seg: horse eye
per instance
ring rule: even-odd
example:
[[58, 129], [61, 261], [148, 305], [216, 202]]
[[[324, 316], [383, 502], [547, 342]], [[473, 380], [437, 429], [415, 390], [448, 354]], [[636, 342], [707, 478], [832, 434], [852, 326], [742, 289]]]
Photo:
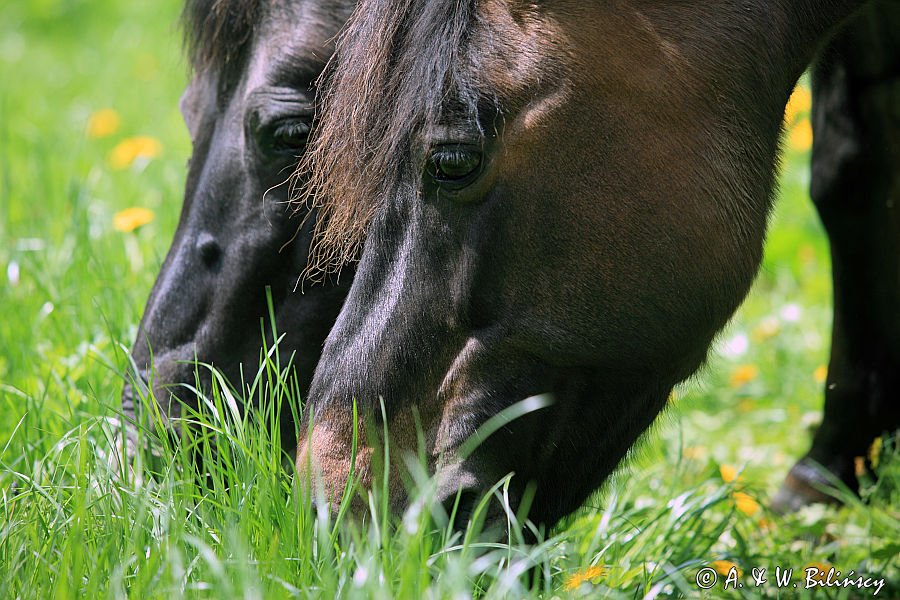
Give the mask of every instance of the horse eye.
[[431, 178], [439, 184], [462, 187], [472, 182], [480, 172], [482, 161], [482, 153], [480, 149], [472, 146], [454, 145], [446, 145], [433, 148], [427, 166], [427, 171]]
[[270, 130], [270, 135], [269, 146], [274, 153], [291, 153], [298, 156], [307, 143], [310, 131], [310, 125], [307, 121], [292, 119], [277, 122]]

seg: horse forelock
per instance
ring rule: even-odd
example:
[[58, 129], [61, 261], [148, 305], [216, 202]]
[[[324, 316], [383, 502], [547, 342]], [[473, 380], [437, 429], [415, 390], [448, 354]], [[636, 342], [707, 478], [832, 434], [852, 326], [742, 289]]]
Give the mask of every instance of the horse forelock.
[[191, 67], [194, 71], [213, 70], [220, 72], [234, 68], [246, 54], [256, 29], [263, 18], [264, 10], [271, 0], [186, 0], [182, 14], [185, 43]]
[[313, 137], [297, 172], [298, 189], [295, 199], [319, 210], [316, 238], [306, 275], [313, 278], [339, 270], [341, 266], [357, 258], [369, 224], [407, 168], [421, 169], [422, 145], [448, 107], [461, 108], [477, 119], [477, 105], [481, 96], [466, 48], [470, 33], [476, 21], [478, 0], [362, 0], [339, 38], [334, 59], [323, 77], [320, 109]]

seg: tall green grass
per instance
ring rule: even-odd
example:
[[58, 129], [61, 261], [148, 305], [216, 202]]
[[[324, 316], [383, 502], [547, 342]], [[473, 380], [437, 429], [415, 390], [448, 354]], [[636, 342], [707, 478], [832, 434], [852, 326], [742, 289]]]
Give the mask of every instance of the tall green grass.
[[[294, 402], [297, 393], [288, 368], [279, 369], [274, 358], [264, 358], [249, 387], [261, 401], [261, 410], [240, 414], [227, 385], [214, 386], [206, 405], [182, 418], [193, 426], [174, 441], [162, 426], [140, 429], [139, 446], [154, 449], [140, 454], [136, 465], [114, 459], [122, 426], [104, 417], [85, 417], [63, 434], [14, 450], [18, 443], [37, 437], [18, 429], [0, 455], [6, 478], [1, 503], [4, 516], [0, 544], [0, 593], [4, 597], [196, 596], [201, 597], [523, 597], [527, 596], [692, 597], [700, 594], [694, 579], [698, 570], [727, 560], [746, 572], [754, 566], [803, 566], [811, 562], [831, 562], [897, 581], [896, 553], [900, 530], [897, 514], [900, 451], [893, 446], [882, 450], [883, 461], [893, 470], [865, 492], [877, 498], [868, 506], [847, 493], [848, 508], [839, 510], [817, 507], [786, 519], [742, 509], [736, 494], [754, 492], [752, 485], [723, 481], [715, 464], [685, 459], [683, 452], [628, 469], [607, 490], [549, 534], [534, 529], [538, 541], [526, 544], [520, 532], [527, 526], [509, 512], [509, 535], [501, 539], [481, 536], [476, 512], [475, 524], [461, 531], [451, 527], [451, 518], [431, 500], [433, 490], [425, 473], [412, 460], [413, 502], [399, 519], [388, 515], [377, 489], [364, 496], [369, 512], [360, 520], [350, 519], [343, 508], [336, 522], [321, 501], [316, 507], [283, 467], [277, 425], [281, 402]], [[503, 503], [504, 481], [487, 501]], [[757, 597], [760, 589], [734, 592], [735, 597]], [[342, 499], [345, 509], [356, 489]], [[152, 410], [152, 398], [145, 398], [145, 410]]]
[[[848, 495], [846, 508], [816, 506], [785, 518], [768, 513], [765, 503], [794, 459], [806, 450], [821, 407], [821, 367], [827, 360], [830, 320], [828, 248], [806, 197], [805, 153], [789, 153], [763, 270], [753, 293], [723, 337], [709, 367], [678, 390], [676, 400], [605, 488], [576, 513], [528, 545], [515, 533], [527, 525], [515, 523], [506, 539], [479, 535], [478, 524], [457, 532], [430, 500], [430, 483], [413, 456], [409, 463], [414, 500], [404, 515], [389, 517], [377, 490], [367, 498], [368, 518], [332, 520], [296, 487], [279, 449], [276, 417], [280, 403], [303, 408], [291, 372], [262, 350], [260, 365], [247, 365], [237, 391], [220, 381], [183, 439], [175, 439], [151, 424], [141, 431], [141, 440], [154, 448], [135, 468], [114, 459], [119, 397], [128, 369], [127, 349], [177, 221], [189, 144], [176, 107], [187, 73], [180, 55], [176, 0], [140, 3], [105, 0], [0, 1], [0, 355], [0, 597], [454, 597], [777, 597], [866, 597], [866, 590], [788, 590], [752, 586], [752, 567], [802, 567], [815, 561], [888, 579], [879, 597], [900, 597], [900, 463], [896, 440], [885, 439], [879, 454], [879, 480], [870, 480], [861, 501]], [[145, 134], [161, 140], [162, 155], [120, 171], [110, 165], [109, 154], [121, 140]], [[714, 561], [729, 561], [741, 569], [743, 588], [699, 590], [694, 577]], [[90, 115], [108, 106], [120, 113], [121, 125], [111, 137], [91, 138], [85, 134]], [[130, 206], [151, 208], [157, 219], [132, 233], [113, 228], [114, 213]], [[238, 395], [256, 397], [264, 409], [243, 415], [233, 409]], [[503, 482], [492, 501], [502, 506]]]

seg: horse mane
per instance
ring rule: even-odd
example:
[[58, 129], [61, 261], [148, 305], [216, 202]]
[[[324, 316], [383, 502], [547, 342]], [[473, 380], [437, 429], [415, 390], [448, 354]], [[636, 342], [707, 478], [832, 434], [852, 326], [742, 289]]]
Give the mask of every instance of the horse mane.
[[192, 69], [196, 71], [212, 70], [223, 73], [227, 76], [232, 75], [238, 70], [252, 40], [256, 29], [262, 18], [264, 6], [268, 4], [268, 0], [186, 0], [181, 17], [185, 40], [185, 44]]
[[324, 276], [358, 257], [368, 225], [408, 168], [422, 171], [422, 144], [450, 104], [476, 117], [479, 97], [466, 47], [474, 21], [478, 0], [361, 0], [337, 42], [336, 53], [322, 79], [320, 110], [309, 147], [295, 175], [294, 200], [319, 211], [315, 239], [305, 276], [313, 278]]

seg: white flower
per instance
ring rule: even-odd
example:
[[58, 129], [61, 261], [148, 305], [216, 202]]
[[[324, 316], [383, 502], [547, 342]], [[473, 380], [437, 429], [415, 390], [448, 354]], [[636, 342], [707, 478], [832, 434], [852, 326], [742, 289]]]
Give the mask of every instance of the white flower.
[[749, 347], [749, 341], [748, 336], [744, 333], [740, 333], [735, 335], [724, 343], [721, 347], [721, 354], [729, 358], [736, 358], [746, 353]]
[[802, 313], [802, 310], [800, 306], [794, 303], [791, 303], [784, 306], [780, 312], [780, 315], [783, 320], [789, 322], [795, 322], [799, 320]]

